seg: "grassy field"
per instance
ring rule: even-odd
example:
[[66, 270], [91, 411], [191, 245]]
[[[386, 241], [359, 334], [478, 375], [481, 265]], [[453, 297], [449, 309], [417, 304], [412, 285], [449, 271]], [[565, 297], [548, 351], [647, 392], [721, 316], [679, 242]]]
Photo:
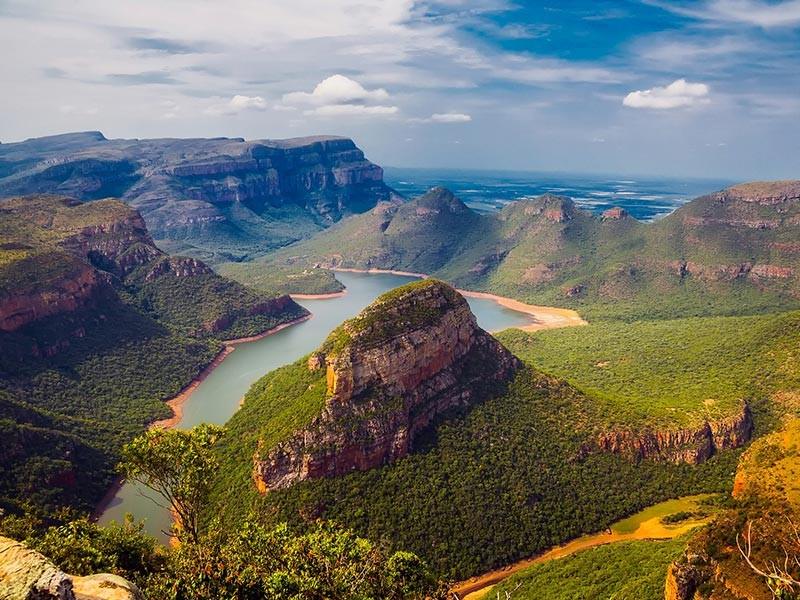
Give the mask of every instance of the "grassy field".
[[566, 380], [596, 401], [597, 414], [603, 425], [630, 427], [694, 424], [703, 420], [723, 417], [738, 409], [743, 400], [758, 408], [777, 390], [795, 388], [800, 384], [800, 366], [795, 342], [800, 332], [800, 312], [762, 316], [697, 318], [624, 324], [607, 322], [595, 323], [579, 328], [568, 328], [531, 333], [510, 330], [501, 334], [500, 339], [516, 354], [538, 369]]

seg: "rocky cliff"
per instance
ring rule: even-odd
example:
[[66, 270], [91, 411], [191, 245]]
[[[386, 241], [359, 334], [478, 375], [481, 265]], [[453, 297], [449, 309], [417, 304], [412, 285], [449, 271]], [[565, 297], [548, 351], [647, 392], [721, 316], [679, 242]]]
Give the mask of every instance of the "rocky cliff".
[[464, 298], [449, 286], [434, 280], [426, 280], [400, 288], [381, 297], [357, 317], [334, 331], [320, 349], [309, 357], [307, 369], [326, 371], [327, 392], [323, 410], [309, 425], [272, 448], [260, 447], [254, 459], [254, 481], [261, 492], [284, 488], [304, 480], [342, 475], [355, 470], [365, 470], [387, 464], [405, 456], [412, 450], [417, 435], [437, 418], [452, 409], [462, 408], [481, 399], [496, 386], [508, 382], [520, 363], [491, 336], [479, 328]]
[[636, 460], [649, 459], [696, 464], [703, 462], [721, 450], [740, 447], [750, 440], [753, 430], [752, 414], [747, 404], [743, 403], [737, 413], [729, 417], [715, 420], [707, 420], [697, 426], [678, 429], [639, 431], [616, 430], [599, 434], [593, 442], [585, 447], [585, 452], [595, 449], [625, 456]]
[[[119, 292], [138, 301], [139, 307], [157, 318], [166, 317], [193, 334], [221, 333], [240, 318], [259, 317], [280, 319], [282, 313], [291, 313], [290, 318], [299, 316], [304, 311], [287, 297], [267, 299], [218, 276], [203, 262], [193, 258], [168, 256], [155, 245], [140, 214], [122, 202], [107, 200], [82, 203], [54, 195], [8, 199], [0, 204], [0, 233], [4, 242], [0, 246], [0, 332], [15, 332], [48, 318], [87, 310], [102, 313], [102, 309], [122, 302]], [[48, 327], [48, 341], [33, 346], [33, 355], [50, 355], [69, 345], [69, 337], [83, 337], [84, 328], [77, 322], [74, 327]], [[275, 324], [264, 320], [264, 330]], [[190, 306], [193, 310], [180, 310], [175, 307]], [[158, 306], [154, 304], [156, 296], [162, 299]], [[182, 323], [174, 322], [179, 315]]]
[[204, 259], [221, 255], [238, 257], [286, 244], [325, 227], [347, 215], [367, 211], [379, 201], [390, 199], [394, 194], [383, 182], [383, 169], [367, 160], [351, 139], [332, 136], [320, 136], [285, 140], [199, 139], [108, 140], [97, 131], [35, 139], [0, 146], [0, 197], [50, 192], [87, 200], [117, 195], [140, 210], [152, 234]]
[[136, 586], [122, 578], [111, 574], [100, 574], [81, 577], [69, 575], [59, 569], [43, 555], [12, 539], [0, 536], [0, 597], [4, 600], [144, 600], [143, 596]]

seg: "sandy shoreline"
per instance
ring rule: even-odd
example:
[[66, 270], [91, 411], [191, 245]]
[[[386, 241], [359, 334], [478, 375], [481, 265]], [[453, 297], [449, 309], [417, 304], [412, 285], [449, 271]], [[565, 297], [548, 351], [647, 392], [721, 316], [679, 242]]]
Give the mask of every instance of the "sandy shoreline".
[[341, 297], [347, 295], [347, 290], [342, 290], [337, 292], [318, 294], [289, 294], [293, 300], [316, 300], [331, 299]]
[[[489, 293], [458, 289], [457, 291], [466, 297], [485, 299], [493, 301], [502, 306], [518, 312], [524, 313], [533, 318], [534, 322], [516, 327], [521, 330], [529, 332], [553, 328], [587, 325], [588, 324], [575, 310], [553, 307], [527, 304], [518, 300]], [[374, 274], [389, 274], [414, 277], [425, 279], [430, 278], [427, 274], [395, 270], [340, 268], [329, 269], [335, 271]]]
[[[265, 331], [257, 335], [223, 341], [224, 346], [211, 361], [178, 394], [164, 402], [173, 410], [173, 416], [152, 422], [148, 427], [173, 428], [180, 422], [183, 416], [183, 406], [196, 389], [211, 373], [217, 367], [221, 364], [230, 353], [234, 351], [236, 346], [243, 343], [253, 342], [273, 334], [281, 330], [309, 319], [313, 316], [309, 314]], [[124, 484], [124, 478], [119, 477], [113, 483], [91, 514], [90, 519], [96, 522], [106, 510]]]
[[204, 369], [175, 396], [165, 402], [173, 411], [174, 416], [151, 423], [150, 427], [173, 428], [183, 419], [183, 406], [196, 389], [225, 359], [234, 350], [237, 345], [256, 341], [273, 334], [281, 330], [309, 319], [310, 314], [280, 325], [256, 335], [223, 341], [224, 347]]

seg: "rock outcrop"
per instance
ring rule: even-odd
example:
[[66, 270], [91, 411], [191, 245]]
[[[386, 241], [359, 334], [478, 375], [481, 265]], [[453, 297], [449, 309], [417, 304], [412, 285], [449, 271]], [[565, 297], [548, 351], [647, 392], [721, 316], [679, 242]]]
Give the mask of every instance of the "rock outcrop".
[[12, 539], [0, 536], [0, 599], [5, 600], [144, 600], [143, 596], [135, 585], [120, 577], [110, 574], [99, 574], [82, 577], [68, 575], [59, 569], [43, 555]]
[[585, 446], [584, 451], [599, 450], [625, 456], [635, 460], [649, 459], [696, 464], [702, 463], [721, 450], [740, 447], [750, 440], [753, 430], [752, 414], [747, 404], [743, 403], [735, 415], [726, 418], [705, 421], [699, 426], [680, 429], [656, 430], [640, 432], [636, 431], [616, 430], [600, 434], [591, 445]]
[[33, 322], [50, 316], [96, 305], [101, 299], [113, 293], [107, 281], [91, 266], [63, 255], [46, 254], [23, 259], [24, 264], [17, 265], [19, 274], [28, 273], [32, 276], [42, 268], [56, 260], [63, 261], [58, 270], [46, 286], [30, 286], [0, 291], [0, 332], [13, 332]]
[[418, 434], [438, 417], [451, 410], [465, 407], [482, 399], [510, 379], [521, 363], [491, 336], [478, 327], [465, 299], [452, 288], [436, 280], [425, 280], [398, 289], [383, 296], [356, 317], [333, 332], [323, 346], [309, 358], [308, 369], [326, 371], [327, 395], [323, 410], [310, 424], [273, 448], [260, 448], [254, 459], [254, 481], [261, 492], [284, 488], [305, 480], [342, 475], [357, 470], [366, 470], [392, 462], [409, 454]]

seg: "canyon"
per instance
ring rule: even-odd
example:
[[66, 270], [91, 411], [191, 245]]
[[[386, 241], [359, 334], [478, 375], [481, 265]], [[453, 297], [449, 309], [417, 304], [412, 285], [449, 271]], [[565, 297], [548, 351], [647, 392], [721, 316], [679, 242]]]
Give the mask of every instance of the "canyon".
[[105, 138], [100, 132], [81, 132], [38, 138], [0, 146], [0, 197], [48, 193], [63, 195], [86, 201], [115, 196], [137, 208], [162, 247], [211, 261], [239, 259], [285, 245], [325, 228], [345, 216], [370, 210], [377, 203], [397, 196], [383, 181], [383, 169], [366, 159], [363, 152], [347, 137], [319, 136], [281, 140], [245, 140], [241, 138], [129, 140]]

